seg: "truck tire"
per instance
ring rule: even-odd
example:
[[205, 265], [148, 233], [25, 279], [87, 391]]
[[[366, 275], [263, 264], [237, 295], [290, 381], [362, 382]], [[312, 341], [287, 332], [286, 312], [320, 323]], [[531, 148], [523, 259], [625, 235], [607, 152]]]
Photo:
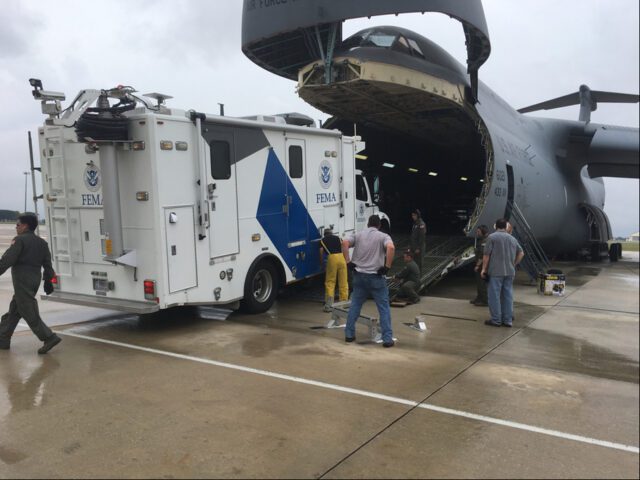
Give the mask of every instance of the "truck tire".
[[268, 310], [273, 304], [277, 295], [279, 287], [279, 278], [276, 269], [273, 264], [269, 261], [262, 260], [251, 267], [245, 281], [244, 292], [244, 296], [240, 303], [240, 309], [246, 313], [262, 313]]

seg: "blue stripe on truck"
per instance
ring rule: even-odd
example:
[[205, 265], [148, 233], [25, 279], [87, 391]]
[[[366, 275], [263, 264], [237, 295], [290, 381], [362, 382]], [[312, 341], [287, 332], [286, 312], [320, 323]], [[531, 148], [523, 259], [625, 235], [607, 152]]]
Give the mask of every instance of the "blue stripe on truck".
[[[282, 164], [271, 147], [268, 155], [256, 217], [258, 221], [291, 271], [295, 268], [295, 278], [302, 278], [319, 272], [318, 244], [309, 240], [319, 238], [318, 229], [309, 214], [305, 204], [299, 196]], [[306, 238], [289, 238], [290, 230], [298, 232], [307, 229]], [[306, 240], [306, 244], [301, 246], [289, 248], [287, 244], [298, 240]], [[289, 207], [289, 215], [285, 214], [284, 208], [287, 194], [292, 197]], [[288, 221], [295, 222], [289, 230]], [[305, 227], [300, 228], [300, 224], [304, 225], [306, 223]], [[299, 255], [304, 251], [304, 256]]]

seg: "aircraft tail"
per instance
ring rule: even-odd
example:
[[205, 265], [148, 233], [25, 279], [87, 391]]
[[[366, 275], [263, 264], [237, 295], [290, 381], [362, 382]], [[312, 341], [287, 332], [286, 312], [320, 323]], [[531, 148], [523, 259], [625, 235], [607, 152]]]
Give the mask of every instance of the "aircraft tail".
[[591, 112], [596, 111], [598, 103], [638, 103], [640, 100], [640, 95], [600, 91], [593, 91], [586, 85], [581, 85], [578, 92], [567, 95], [523, 108], [518, 110], [519, 113], [525, 113], [542, 110], [547, 110], [575, 105], [580, 105], [579, 121], [590, 123]]

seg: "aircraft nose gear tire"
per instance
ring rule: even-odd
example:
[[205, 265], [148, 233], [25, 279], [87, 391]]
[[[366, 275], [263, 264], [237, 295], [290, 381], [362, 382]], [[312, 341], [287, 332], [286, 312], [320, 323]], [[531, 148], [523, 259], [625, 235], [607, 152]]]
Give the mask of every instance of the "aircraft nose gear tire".
[[278, 290], [278, 275], [272, 263], [267, 261], [261, 261], [251, 268], [245, 280], [244, 293], [244, 297], [241, 303], [241, 310], [247, 313], [262, 313], [269, 309], [274, 303]]

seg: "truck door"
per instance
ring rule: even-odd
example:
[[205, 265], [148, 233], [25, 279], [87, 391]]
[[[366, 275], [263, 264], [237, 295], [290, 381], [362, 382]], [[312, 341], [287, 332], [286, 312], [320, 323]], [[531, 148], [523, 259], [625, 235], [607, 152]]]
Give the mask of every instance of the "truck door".
[[[290, 139], [286, 139], [286, 166], [290, 179], [287, 192], [289, 204], [288, 231], [289, 244], [307, 240], [307, 233], [306, 188], [305, 155], [305, 144], [304, 140]], [[295, 201], [296, 193], [299, 201]]]
[[287, 184], [287, 223], [288, 247], [292, 252], [292, 256], [295, 260], [295, 277], [300, 278], [306, 276], [307, 272], [305, 266], [309, 254], [308, 219], [308, 214], [306, 206], [307, 196], [306, 173], [306, 152], [304, 140], [287, 138], [285, 143], [286, 157], [286, 163], [285, 167], [290, 181]]
[[351, 142], [344, 142], [342, 145], [342, 171], [341, 194], [341, 204], [344, 221], [344, 232], [351, 232], [355, 230], [355, 189], [354, 185], [355, 181], [355, 145]]
[[209, 171], [210, 207], [210, 226], [208, 235], [210, 250], [210, 257], [214, 258], [236, 254], [239, 250], [238, 213], [238, 206], [236, 176], [236, 164], [233, 132], [226, 130], [218, 130], [214, 127], [209, 127], [209, 148], [210, 160], [207, 167]]
[[195, 226], [193, 206], [177, 206], [164, 209], [168, 271], [169, 294], [197, 286], [195, 242]]
[[355, 206], [356, 214], [355, 212], [356, 220], [356, 231], [360, 231], [366, 228], [367, 220], [371, 213], [370, 214], [371, 207], [368, 187], [365, 179], [360, 171], [356, 171], [355, 184], [355, 189], [356, 199]]

